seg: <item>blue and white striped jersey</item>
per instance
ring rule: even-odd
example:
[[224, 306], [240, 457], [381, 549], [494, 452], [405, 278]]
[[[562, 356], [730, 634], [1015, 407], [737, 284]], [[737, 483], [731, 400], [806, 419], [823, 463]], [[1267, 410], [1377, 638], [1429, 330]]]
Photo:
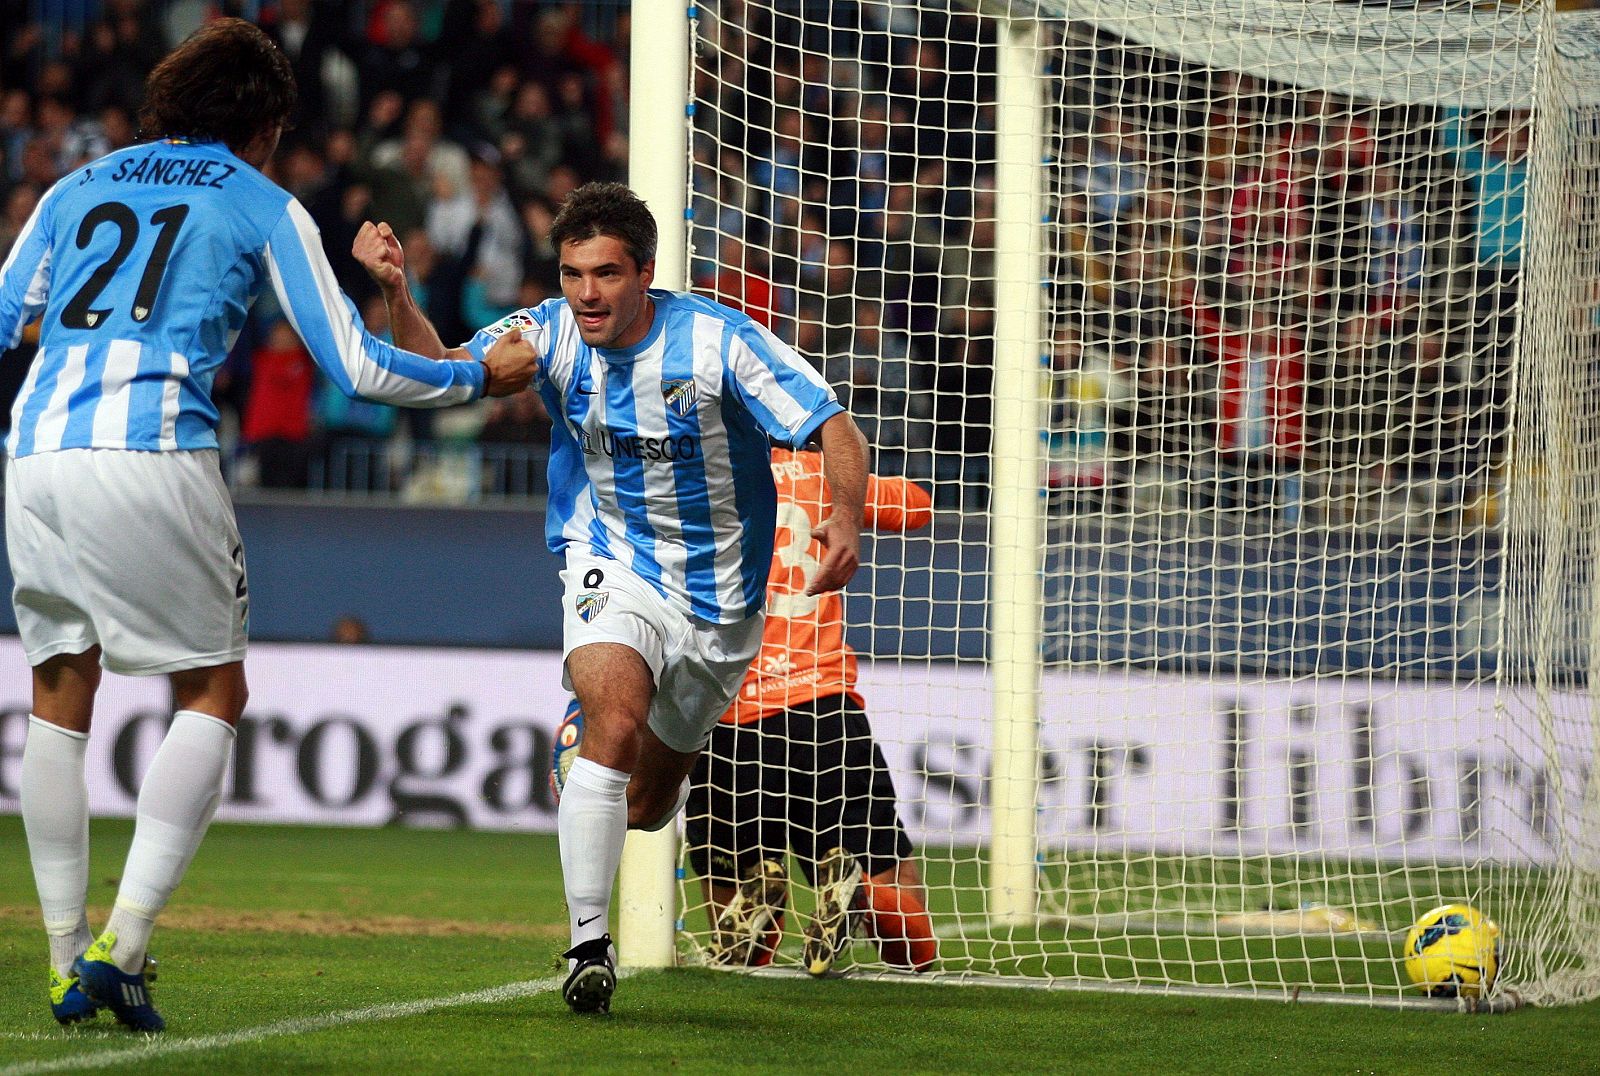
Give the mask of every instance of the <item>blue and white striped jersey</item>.
[[560, 555], [572, 544], [628, 565], [684, 613], [715, 623], [736, 623], [762, 610], [775, 533], [776, 497], [770, 467], [770, 441], [793, 447], [803, 445], [825, 420], [843, 410], [830, 387], [798, 354], [749, 317], [703, 297], [651, 289], [654, 318], [646, 338], [629, 349], [603, 350], [584, 344], [565, 298], [518, 312], [478, 333], [465, 346], [478, 357], [511, 327], [520, 328], [542, 357], [535, 384], [554, 420], [549, 471], [550, 498], [545, 529], [550, 549]]
[[295, 199], [221, 144], [171, 140], [121, 149], [67, 175], [44, 195], [0, 270], [0, 350], [16, 346], [25, 325], [44, 311], [38, 353], [14, 404], [7, 448], [13, 457], [71, 448], [107, 448], [158, 451], [214, 448], [217, 411], [211, 399], [212, 382], [264, 284], [270, 283], [315, 361], [343, 392], [387, 403], [434, 407], [467, 401], [482, 393], [484, 373], [478, 362], [437, 362], [394, 348], [366, 331], [349, 299], [340, 292], [310, 216]]

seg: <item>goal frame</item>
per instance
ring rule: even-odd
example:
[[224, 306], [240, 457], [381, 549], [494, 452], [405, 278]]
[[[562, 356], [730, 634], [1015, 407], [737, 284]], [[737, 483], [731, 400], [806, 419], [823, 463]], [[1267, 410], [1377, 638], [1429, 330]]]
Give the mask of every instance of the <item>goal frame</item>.
[[[987, 524], [989, 593], [986, 674], [992, 711], [987, 866], [983, 876], [988, 922], [995, 927], [1036, 925], [1042, 914], [1037, 801], [1041, 790], [1041, 693], [1047, 662], [1042, 658], [1046, 511], [1038, 480], [1045, 462], [1046, 388], [1051, 362], [1045, 311], [1049, 274], [1045, 180], [1051, 163], [1046, 121], [1051, 89], [1041, 21], [980, 6], [996, 32], [994, 306], [994, 403], [989, 496], [983, 508], [968, 510]], [[662, 231], [655, 278], [661, 287], [686, 290], [693, 251], [688, 229], [696, 8], [652, 0], [633, 4], [633, 34], [652, 47], [635, 50], [631, 71], [629, 182], [651, 207]], [[621, 871], [618, 942], [622, 964], [637, 968], [665, 968], [678, 963], [684, 875], [679, 865], [677, 829], [669, 826], [659, 833], [630, 833]], [[1045, 984], [963, 972], [946, 978], [999, 985], [1293, 1000], [1325, 1000], [1333, 1003], [1493, 1011], [1522, 1003], [1514, 989], [1502, 989], [1489, 999], [1439, 1000], [1294, 988], [1283, 991], [1057, 978]], [[1525, 295], [1514, 307], [1512, 376], [1521, 378], [1551, 356], [1524, 354], [1550, 350], [1541, 340], [1523, 348], [1524, 331], [1541, 332], [1538, 319], [1526, 320]], [[1539, 168], [1540, 148], [1534, 140], [1528, 213], [1558, 197]], [[1513, 386], [1506, 437], [1517, 432], [1519, 390]], [[1529, 228], [1528, 259], [1537, 260], [1547, 239]], [[1538, 694], [1549, 692], [1547, 661], [1535, 661]], [[1504, 486], [1505, 506], [1528, 493], [1513, 480]], [[1548, 93], [1553, 70], [1535, 67], [1539, 91]], [[1546, 7], [1544, 25], [1550, 28], [1553, 9]], [[799, 973], [767, 969], [762, 976]], [[1600, 606], [1600, 588], [1590, 598]]]

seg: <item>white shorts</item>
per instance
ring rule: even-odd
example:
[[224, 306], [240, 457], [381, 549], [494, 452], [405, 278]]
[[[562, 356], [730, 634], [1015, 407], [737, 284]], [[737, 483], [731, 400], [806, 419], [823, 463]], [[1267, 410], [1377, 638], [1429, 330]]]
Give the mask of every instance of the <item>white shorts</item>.
[[[657, 686], [648, 717], [649, 726], [668, 747], [685, 754], [703, 750], [716, 723], [733, 700], [762, 642], [764, 617], [760, 613], [735, 624], [717, 624], [683, 614], [624, 564], [569, 547], [563, 572], [564, 658], [577, 648], [590, 643], [611, 642], [625, 645], [639, 653], [649, 667]], [[563, 672], [563, 685], [571, 691], [570, 678]]]
[[31, 665], [101, 645], [103, 667], [121, 674], [150, 675], [241, 661], [246, 651], [248, 600], [242, 544], [215, 450], [158, 452], [75, 448], [10, 460], [7, 466], [5, 508], [8, 554], [15, 583], [14, 604], [21, 640]]

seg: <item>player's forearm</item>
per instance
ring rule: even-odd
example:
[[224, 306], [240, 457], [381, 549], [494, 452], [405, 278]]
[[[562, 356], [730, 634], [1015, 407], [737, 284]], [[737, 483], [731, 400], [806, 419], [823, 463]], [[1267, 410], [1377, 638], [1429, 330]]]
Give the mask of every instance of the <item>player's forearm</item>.
[[862, 526], [867, 486], [867, 448], [865, 439], [851, 417], [844, 412], [827, 420], [819, 431], [823, 457], [823, 470], [830, 490], [834, 517], [851, 521], [858, 530]]
[[434, 327], [415, 301], [408, 287], [401, 286], [395, 289], [385, 289], [384, 296], [390, 319], [392, 337], [396, 345], [406, 350], [435, 359], [447, 358], [447, 350]]

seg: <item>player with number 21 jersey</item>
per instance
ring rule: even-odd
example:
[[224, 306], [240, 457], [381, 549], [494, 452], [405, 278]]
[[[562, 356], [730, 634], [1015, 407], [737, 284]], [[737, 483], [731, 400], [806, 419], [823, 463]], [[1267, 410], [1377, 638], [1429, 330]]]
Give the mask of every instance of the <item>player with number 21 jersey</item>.
[[333, 277], [309, 213], [297, 201], [221, 143], [172, 139], [120, 149], [73, 172], [47, 191], [0, 271], [0, 347], [15, 347], [23, 326], [41, 311], [48, 295], [61, 305], [41, 326], [40, 352], [14, 405], [8, 451], [13, 458], [62, 449], [196, 450], [217, 447], [211, 385], [259, 292], [270, 285], [319, 366], [343, 391], [401, 404], [437, 406], [470, 401], [483, 391], [483, 367], [477, 362], [436, 362], [401, 351], [367, 333]]

